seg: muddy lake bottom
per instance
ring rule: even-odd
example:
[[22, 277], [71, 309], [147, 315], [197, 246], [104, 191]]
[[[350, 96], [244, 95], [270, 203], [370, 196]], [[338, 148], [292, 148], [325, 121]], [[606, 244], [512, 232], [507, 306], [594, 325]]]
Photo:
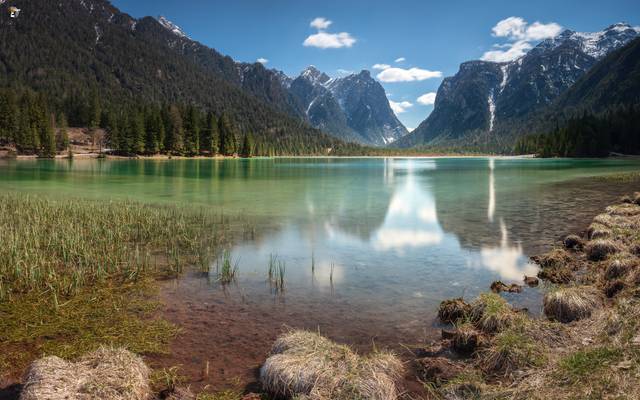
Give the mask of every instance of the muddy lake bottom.
[[[523, 275], [535, 275], [538, 269], [528, 257], [547, 251], [566, 235], [584, 230], [596, 214], [625, 194], [639, 190], [638, 181], [613, 178], [640, 171], [639, 159], [583, 160], [534, 160], [479, 158], [443, 159], [286, 159], [264, 160], [107, 160], [47, 161], [29, 160], [0, 163], [0, 190], [59, 197], [68, 196], [95, 199], [130, 199], [146, 203], [175, 204], [219, 210], [231, 220], [256, 221], [251, 239], [240, 240], [227, 250], [238, 270], [235, 282], [222, 286], [217, 279], [218, 262], [211, 261], [208, 274], [189, 271], [178, 279], [160, 282], [161, 316], [182, 328], [166, 355], [149, 355], [147, 359], [153, 367], [179, 367], [193, 389], [217, 390], [229, 388], [258, 392], [258, 373], [276, 337], [290, 328], [313, 329], [364, 354], [375, 347], [391, 349], [405, 359], [411, 359], [409, 348], [438, 339], [441, 327], [436, 321], [437, 306], [444, 299], [463, 296], [467, 301], [488, 290], [491, 282], [522, 283]], [[503, 296], [516, 307], [526, 307], [533, 316], [540, 316], [544, 286]], [[284, 290], [275, 290], [267, 271], [270, 261], [282, 269]], [[406, 386], [419, 391], [421, 385], [409, 379]]]

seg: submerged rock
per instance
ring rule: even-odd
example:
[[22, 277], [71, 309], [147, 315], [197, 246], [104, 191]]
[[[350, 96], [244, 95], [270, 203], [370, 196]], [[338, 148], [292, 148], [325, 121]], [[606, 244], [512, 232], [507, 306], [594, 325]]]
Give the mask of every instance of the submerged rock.
[[496, 293], [505, 292], [514, 293], [518, 293], [522, 292], [522, 286], [520, 285], [515, 284], [507, 285], [505, 284], [501, 281], [496, 281], [491, 284], [490, 288], [492, 292]]

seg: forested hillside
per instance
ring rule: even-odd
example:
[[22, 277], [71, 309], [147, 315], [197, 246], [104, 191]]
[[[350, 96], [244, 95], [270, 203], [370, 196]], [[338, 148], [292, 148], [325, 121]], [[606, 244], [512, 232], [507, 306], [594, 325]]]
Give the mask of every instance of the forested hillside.
[[[211, 119], [228, 120], [231, 131], [236, 132], [236, 142], [241, 142], [245, 135], [254, 137], [256, 150], [269, 154], [325, 154], [328, 149], [340, 146], [341, 142], [312, 128], [302, 120], [292, 118], [229, 81], [224, 73], [232, 66], [225, 57], [206, 57], [198, 53], [189, 55], [185, 48], [176, 51], [175, 46], [186, 46], [190, 42], [182, 41], [152, 18], [136, 20], [120, 12], [105, 0], [13, 0], [0, 6], [0, 86], [9, 89], [1, 103], [11, 109], [17, 106], [18, 112], [4, 120], [30, 120], [29, 130], [44, 132], [55, 121], [66, 120], [72, 126], [105, 127], [110, 134], [109, 146], [123, 153], [139, 153], [140, 147], [133, 138], [122, 146], [121, 137], [140, 137], [134, 130], [144, 131], [144, 136], [156, 135], [159, 150], [181, 154], [195, 154], [209, 149], [198, 147], [209, 139], [198, 136], [210, 129]], [[41, 148], [11, 142], [21, 131], [16, 131], [11, 138], [5, 133], [0, 141], [28, 152], [48, 153]], [[13, 4], [22, 10], [18, 18], [10, 18], [6, 8]], [[156, 126], [160, 119], [164, 122], [164, 139]], [[150, 145], [143, 152], [152, 152], [157, 147]], [[4, 125], [0, 131], [8, 132], [10, 126]], [[25, 116], [35, 108], [38, 113]], [[263, 83], [254, 81], [251, 85], [258, 86]], [[25, 102], [35, 106], [23, 108]], [[193, 51], [204, 52], [203, 47]]]
[[519, 154], [527, 154], [536, 153], [544, 157], [559, 156], [579, 157], [598, 156], [608, 156], [611, 152], [625, 154], [640, 154], [640, 39], [636, 39], [626, 46], [612, 53], [597, 64], [568, 90], [551, 106], [538, 116], [534, 121], [535, 130], [541, 133], [524, 136], [517, 141], [514, 151]]

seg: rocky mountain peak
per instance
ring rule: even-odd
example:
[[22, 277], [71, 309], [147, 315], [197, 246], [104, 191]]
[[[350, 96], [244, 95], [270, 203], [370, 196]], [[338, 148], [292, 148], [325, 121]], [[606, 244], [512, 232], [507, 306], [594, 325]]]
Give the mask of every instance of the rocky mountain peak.
[[300, 77], [304, 78], [314, 84], [318, 83], [319, 84], [323, 84], [330, 80], [330, 77], [316, 68], [314, 65], [310, 65], [301, 72]]
[[163, 16], [159, 16], [157, 19], [161, 26], [170, 31], [179, 37], [188, 38], [188, 37], [182, 29], [178, 26]]

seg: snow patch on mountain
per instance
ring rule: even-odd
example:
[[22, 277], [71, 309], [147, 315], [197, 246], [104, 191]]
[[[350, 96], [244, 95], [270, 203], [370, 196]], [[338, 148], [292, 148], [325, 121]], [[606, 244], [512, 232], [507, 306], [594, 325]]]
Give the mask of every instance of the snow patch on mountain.
[[162, 16], [159, 16], [157, 20], [164, 28], [170, 31], [176, 35], [183, 38], [189, 38], [181, 28], [166, 18]]

